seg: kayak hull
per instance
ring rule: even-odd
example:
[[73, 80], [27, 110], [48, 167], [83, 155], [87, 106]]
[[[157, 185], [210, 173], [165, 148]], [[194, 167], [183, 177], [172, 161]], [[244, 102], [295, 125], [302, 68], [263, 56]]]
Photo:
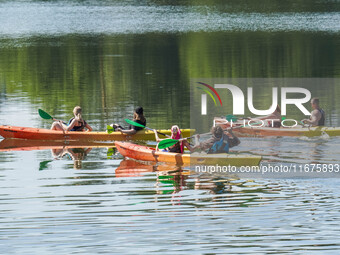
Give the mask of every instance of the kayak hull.
[[[320, 136], [326, 134], [330, 136], [340, 136], [340, 127], [291, 127], [293, 128], [287, 127], [274, 128], [272, 127], [248, 127], [250, 126], [242, 127], [237, 127], [241, 125], [236, 122], [236, 126], [233, 130], [233, 134], [234, 132], [237, 136], [244, 137], [256, 137], [277, 136], [303, 137], [301, 136], [309, 137], [315, 137]], [[225, 119], [215, 118], [215, 125], [219, 125], [224, 129], [230, 128], [230, 123], [227, 123]]]
[[[0, 135], [5, 138], [29, 139], [30, 140], [44, 140], [67, 141], [81, 141], [79, 140], [88, 141], [114, 141], [137, 140], [154, 140], [155, 136], [153, 131], [143, 130], [139, 131], [133, 135], [127, 135], [120, 132], [113, 132], [109, 134], [106, 132], [92, 132], [58, 131], [47, 129], [26, 127], [6, 126], [0, 126]], [[192, 129], [183, 129], [182, 132], [183, 137], [189, 137], [196, 131]], [[171, 130], [157, 130], [160, 132], [169, 135], [171, 134]], [[160, 137], [164, 138], [166, 136], [160, 135]]]
[[135, 159], [137, 160], [148, 161], [170, 163], [182, 166], [183, 165], [215, 165], [217, 164], [223, 166], [256, 166], [260, 164], [261, 158], [260, 156], [246, 155], [224, 154], [186, 154], [157, 151], [153, 148], [148, 147], [125, 142], [115, 142], [116, 147], [119, 152], [125, 157]]

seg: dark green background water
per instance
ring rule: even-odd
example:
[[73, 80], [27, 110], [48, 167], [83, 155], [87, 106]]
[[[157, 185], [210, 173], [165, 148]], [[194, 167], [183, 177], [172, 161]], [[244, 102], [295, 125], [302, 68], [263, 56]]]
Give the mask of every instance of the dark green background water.
[[[0, 31], [0, 70], [1, 98], [23, 95], [33, 108], [41, 108], [60, 118], [69, 118], [74, 105], [81, 105], [88, 120], [97, 130], [104, 129], [107, 123], [121, 121], [123, 117], [129, 117], [135, 106], [143, 105], [150, 126], [158, 128], [167, 128], [175, 122], [182, 127], [189, 127], [190, 91], [190, 78], [250, 78], [339, 77], [340, 67], [340, 58], [337, 53], [340, 46], [340, 39], [337, 28], [340, 23], [334, 2], [317, 2], [313, 5], [308, 1], [291, 1], [283, 6], [280, 2], [266, 1], [256, 4], [251, 1], [242, 2], [232, 1], [226, 5], [223, 1], [205, 3], [178, 2], [172, 8], [169, 1], [147, 2], [137, 5], [132, 5], [128, 2], [86, 2], [35, 2], [13, 3], [3, 2], [0, 7], [4, 26]], [[337, 88], [322, 92], [325, 97], [334, 103], [340, 92]], [[339, 113], [337, 108], [327, 104], [327, 111]], [[269, 97], [263, 100], [263, 108], [270, 104]], [[41, 122], [26, 123], [30, 126], [35, 125], [47, 125]], [[18, 14], [17, 20], [11, 16], [6, 19], [11, 13]]]
[[[130, 116], [137, 105], [142, 105], [150, 127], [167, 128], [176, 123], [183, 127], [190, 126], [190, 78], [339, 78], [340, 70], [340, 4], [335, 1], [258, 1], [241, 1], [0, 1], [0, 123], [21, 126], [49, 127], [51, 123], [38, 117], [37, 109], [42, 108], [54, 116], [65, 120], [71, 117], [74, 105], [82, 105], [86, 119], [95, 130], [104, 130], [107, 123], [118, 122]], [[187, 175], [151, 172], [150, 166], [140, 166], [139, 170], [119, 167], [122, 163], [121, 159], [108, 159], [106, 148], [92, 150], [83, 161], [81, 169], [74, 169], [73, 161], [67, 158], [56, 160], [49, 150], [25, 152], [0, 152], [0, 240], [0, 252], [13, 254], [70, 253], [94, 254], [99, 252], [124, 254], [149, 253], [169, 254], [230, 253], [337, 253], [339, 248], [339, 179], [250, 179], [232, 180], [225, 176]], [[285, 138], [273, 139], [244, 138], [236, 151], [264, 155], [266, 162], [310, 163], [314, 162], [337, 163], [339, 158], [339, 138], [322, 138], [311, 139]], [[330, 124], [339, 125], [339, 86], [331, 87], [309, 87], [321, 97]], [[265, 97], [262, 105], [264, 110], [270, 103], [270, 97]]]

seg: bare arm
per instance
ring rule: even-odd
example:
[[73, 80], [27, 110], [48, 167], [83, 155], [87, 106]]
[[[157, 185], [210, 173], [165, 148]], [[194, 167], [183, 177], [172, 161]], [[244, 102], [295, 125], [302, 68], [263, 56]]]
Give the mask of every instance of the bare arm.
[[230, 147], [233, 147], [239, 145], [241, 143], [239, 139], [232, 131], [232, 129], [229, 129], [228, 132], [232, 137], [231, 141], [232, 141], [230, 145]]
[[87, 131], [92, 131], [93, 130], [91, 126], [90, 125], [86, 123], [86, 126], [85, 127], [89, 130]]
[[134, 129], [127, 130], [123, 130], [119, 128], [120, 129], [116, 129], [119, 131], [125, 134], [127, 134], [131, 135], [136, 134], [137, 131]]
[[192, 148], [187, 140], [183, 140], [183, 145], [191, 152], [193, 148], [193, 146]]
[[195, 141], [194, 146], [189, 149], [190, 148], [187, 148], [191, 151], [189, 152], [194, 152], [200, 148], [199, 138], [200, 138], [199, 134], [194, 136], [195, 137]]
[[66, 131], [70, 131], [75, 125], [76, 121], [76, 119], [73, 119], [69, 126], [67, 126]]
[[304, 119], [303, 122], [307, 124], [314, 125], [312, 126], [317, 126], [319, 121], [321, 118], [322, 117], [321, 113], [317, 110], [313, 110], [311, 114], [311, 118], [309, 119]]
[[155, 136], [156, 142], [160, 142], [161, 140], [165, 140], [163, 139], [159, 139], [158, 134], [156, 129], [153, 129], [153, 130], [155, 134]]

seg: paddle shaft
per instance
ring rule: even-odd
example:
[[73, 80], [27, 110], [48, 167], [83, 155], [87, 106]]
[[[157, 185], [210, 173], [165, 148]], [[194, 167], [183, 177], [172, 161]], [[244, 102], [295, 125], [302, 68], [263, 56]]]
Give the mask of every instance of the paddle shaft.
[[[125, 119], [126, 122], [131, 125], [144, 128], [151, 131], [155, 131], [154, 130], [148, 127], [147, 127], [144, 125], [135, 121], [129, 120], [130, 119]], [[171, 137], [163, 133], [157, 131], [157, 133], [167, 137]]]
[[[167, 137], [171, 137], [168, 135], [157, 131], [157, 133]], [[145, 129], [152, 131], [154, 131], [154, 130], [150, 128], [145, 126]]]
[[46, 119], [52, 119], [50, 120], [62, 122], [64, 121], [57, 119], [53, 117], [49, 114], [43, 110], [42, 109], [38, 109], [39, 114], [41, 118]]
[[[223, 129], [223, 131], [233, 130], [236, 129], [245, 127], [248, 125], [240, 125], [242, 126], [238, 126], [231, 128]], [[207, 135], [212, 133], [210, 132], [201, 134], [202, 135]], [[184, 138], [185, 139], [193, 138], [195, 136], [190, 136], [192, 137]], [[258, 123], [253, 123], [255, 124], [259, 124], [262, 122], [256, 122]]]

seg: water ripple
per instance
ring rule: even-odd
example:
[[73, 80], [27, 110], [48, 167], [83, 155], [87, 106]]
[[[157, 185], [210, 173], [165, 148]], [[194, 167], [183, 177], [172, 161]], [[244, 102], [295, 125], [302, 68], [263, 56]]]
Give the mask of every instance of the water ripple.
[[260, 13], [248, 13], [244, 12], [234, 13], [225, 13], [206, 6], [187, 7], [183, 6], [139, 6], [131, 5], [101, 6], [64, 3], [12, 3], [6, 2], [0, 4], [0, 36], [7, 37], [22, 37], [44, 35], [87, 34], [140, 34], [153, 32], [176, 33], [204, 31], [304, 31], [336, 33], [340, 31], [340, 16], [338, 12], [322, 13], [301, 12], [297, 13], [288, 12]]

